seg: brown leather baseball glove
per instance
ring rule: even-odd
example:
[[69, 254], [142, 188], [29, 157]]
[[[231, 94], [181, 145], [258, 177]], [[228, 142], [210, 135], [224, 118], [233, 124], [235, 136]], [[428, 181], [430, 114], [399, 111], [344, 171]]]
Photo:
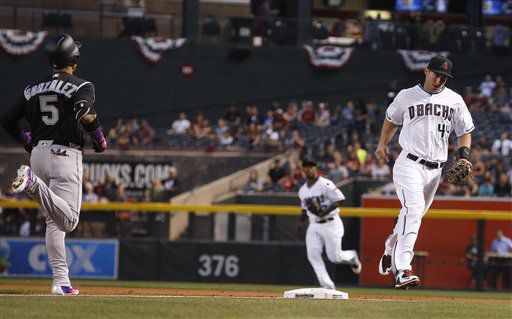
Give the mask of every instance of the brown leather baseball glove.
[[472, 165], [468, 160], [464, 159], [459, 159], [453, 163], [446, 173], [446, 178], [448, 182], [455, 184], [467, 183], [471, 179], [473, 179], [472, 175], [472, 169], [473, 169]]

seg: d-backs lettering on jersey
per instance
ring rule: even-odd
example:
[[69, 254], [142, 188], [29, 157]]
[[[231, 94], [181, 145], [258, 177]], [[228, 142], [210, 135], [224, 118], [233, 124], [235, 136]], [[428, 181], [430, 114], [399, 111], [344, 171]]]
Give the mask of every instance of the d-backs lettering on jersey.
[[386, 119], [396, 125], [401, 125], [402, 129], [399, 136], [399, 143], [403, 150], [416, 156], [431, 161], [446, 162], [448, 153], [448, 139], [452, 129], [458, 137], [473, 130], [474, 126], [471, 115], [461, 96], [450, 89], [445, 87], [441, 92], [432, 94], [424, 90], [421, 86], [416, 86], [400, 91], [386, 111]]
[[56, 72], [39, 81], [28, 86], [24, 89], [25, 105], [25, 115], [31, 126], [31, 130], [34, 146], [40, 140], [53, 140], [53, 143], [68, 146], [84, 146], [85, 142], [85, 134], [80, 124], [76, 122], [74, 105], [78, 102], [82, 101], [86, 101], [93, 105], [95, 98], [94, 91], [94, 87], [91, 83], [70, 74], [63, 72]]
[[[306, 182], [299, 190], [298, 194], [301, 204], [302, 209], [306, 211], [310, 222], [314, 222], [321, 219], [321, 218], [315, 215], [308, 210], [308, 205], [312, 204], [319, 208], [326, 209], [335, 202], [344, 200], [345, 196], [343, 194], [335, 185], [331, 180], [323, 177], [318, 177], [317, 181], [309, 188]], [[331, 216], [339, 214], [339, 207], [328, 214]]]

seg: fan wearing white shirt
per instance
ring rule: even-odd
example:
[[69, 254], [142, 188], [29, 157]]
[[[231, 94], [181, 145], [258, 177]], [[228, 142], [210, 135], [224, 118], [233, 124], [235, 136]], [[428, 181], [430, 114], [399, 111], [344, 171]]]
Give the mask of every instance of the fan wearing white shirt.
[[172, 133], [181, 134], [186, 134], [190, 128], [191, 126], [191, 122], [186, 118], [186, 114], [183, 112], [181, 112], [178, 119], [173, 122], [172, 127]]

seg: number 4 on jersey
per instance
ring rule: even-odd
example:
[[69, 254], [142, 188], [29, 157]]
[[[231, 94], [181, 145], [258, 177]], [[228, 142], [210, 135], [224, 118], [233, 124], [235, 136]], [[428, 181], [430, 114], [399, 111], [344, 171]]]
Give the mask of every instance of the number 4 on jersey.
[[446, 133], [447, 137], [449, 135], [450, 129], [449, 125], [443, 124], [438, 124], [438, 131], [441, 132], [441, 138], [444, 139]]

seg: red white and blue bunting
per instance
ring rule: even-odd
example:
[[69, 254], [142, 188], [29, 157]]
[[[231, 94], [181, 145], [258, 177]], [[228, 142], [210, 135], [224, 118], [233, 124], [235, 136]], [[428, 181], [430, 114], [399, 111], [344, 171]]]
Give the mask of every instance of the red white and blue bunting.
[[309, 61], [312, 66], [319, 69], [336, 69], [340, 68], [346, 64], [350, 58], [354, 50], [354, 48], [327, 45], [321, 46], [314, 48], [308, 45], [303, 45], [303, 47], [306, 51], [308, 55]]
[[447, 57], [450, 51], [433, 52], [429, 51], [405, 50], [397, 50], [403, 61], [406, 67], [410, 71], [421, 71], [426, 68], [431, 58], [437, 55], [441, 55]]
[[156, 64], [160, 62], [163, 58], [166, 52], [171, 50], [182, 46], [186, 42], [185, 38], [172, 39], [168, 38], [156, 37], [145, 38], [137, 36], [132, 36], [131, 38], [139, 52], [149, 64]]
[[37, 50], [43, 43], [47, 35], [47, 31], [37, 32], [30, 32], [18, 30], [6, 29], [0, 29], [0, 47], [5, 50], [7, 54], [18, 57], [27, 55]]

